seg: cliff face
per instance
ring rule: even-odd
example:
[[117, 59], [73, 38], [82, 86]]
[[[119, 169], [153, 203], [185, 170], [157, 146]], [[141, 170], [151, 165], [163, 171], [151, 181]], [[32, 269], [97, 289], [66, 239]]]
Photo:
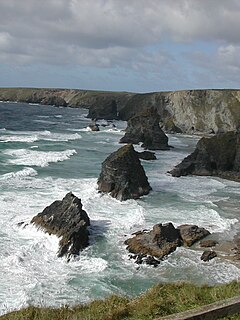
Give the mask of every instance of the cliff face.
[[93, 107], [97, 115], [98, 109], [103, 109], [105, 104], [114, 101], [116, 104], [118, 110], [124, 107], [128, 99], [134, 95], [133, 93], [119, 92], [112, 92], [92, 91], [88, 90], [66, 89], [56, 89], [34, 88], [0, 88], [0, 101], [11, 101], [31, 103], [47, 104], [51, 105], [62, 106], [77, 107], [89, 109]]
[[240, 127], [240, 90], [191, 90], [167, 92], [159, 92], [142, 94], [138, 94], [123, 92], [111, 92], [93, 91], [70, 89], [42, 89], [20, 88], [2, 88], [0, 91], [0, 100], [7, 101], [12, 101], [60, 105], [75, 107], [83, 107], [89, 109], [89, 117], [100, 118], [109, 117], [109, 111], [107, 106], [112, 103], [116, 106], [117, 114], [116, 118], [123, 120], [128, 120], [134, 115], [149, 108], [154, 107], [160, 115], [162, 128], [167, 132], [182, 132], [186, 133], [207, 132], [223, 132], [235, 130]]
[[162, 125], [166, 131], [176, 131], [190, 133], [199, 131], [204, 132], [223, 132], [235, 130], [240, 126], [240, 90], [185, 90], [187, 91], [181, 91], [156, 93], [141, 95], [142, 94], [137, 94], [128, 101], [123, 109], [121, 110], [119, 115], [121, 119], [126, 120], [133, 116], [133, 114], [153, 106], [157, 109], [162, 121]]

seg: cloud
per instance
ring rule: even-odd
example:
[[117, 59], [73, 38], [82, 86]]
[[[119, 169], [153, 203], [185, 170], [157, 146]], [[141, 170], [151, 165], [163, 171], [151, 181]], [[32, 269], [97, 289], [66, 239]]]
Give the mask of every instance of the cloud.
[[[130, 69], [134, 72], [153, 73], [175, 71], [181, 76], [180, 68], [176, 65], [181, 53], [178, 46], [193, 46], [200, 41], [207, 44], [215, 43], [217, 49], [214, 55], [202, 51], [193, 53], [188, 63], [203, 68], [210, 67], [207, 62], [211, 61], [211, 68], [216, 68], [223, 62], [233, 69], [239, 66], [237, 56], [239, 52], [240, 40], [240, 2], [236, 0], [136, 0], [26, 0], [0, 0], [0, 7], [1, 16], [0, 23], [0, 63], [8, 63], [12, 65], [27, 65], [38, 63], [53, 65], [71, 65], [88, 66], [104, 68], [121, 68]], [[181, 75], [187, 77], [186, 70]]]

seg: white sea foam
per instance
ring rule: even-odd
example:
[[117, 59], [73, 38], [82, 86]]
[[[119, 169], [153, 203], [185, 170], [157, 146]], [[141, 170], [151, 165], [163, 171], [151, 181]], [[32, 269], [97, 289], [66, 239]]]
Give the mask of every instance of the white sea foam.
[[49, 165], [49, 163], [60, 162], [69, 159], [72, 155], [76, 154], [76, 150], [54, 151], [45, 152], [25, 149], [19, 149], [15, 150], [9, 149], [4, 151], [4, 155], [5, 154], [13, 158], [9, 159], [8, 160], [8, 164], [9, 163], [17, 165], [21, 165], [36, 166], [45, 167]]
[[5, 142], [25, 142], [30, 143], [35, 142], [40, 140], [51, 141], [63, 141], [77, 140], [82, 138], [82, 136], [81, 135], [77, 133], [73, 134], [59, 133], [54, 133], [47, 130], [43, 131], [12, 131], [6, 130], [4, 131], [5, 135], [0, 135], [0, 141]]
[[1, 177], [0, 175], [0, 180], [6, 180], [19, 178], [32, 177], [37, 175], [37, 171], [30, 167], [27, 167], [19, 171], [15, 172], [11, 172], [4, 174]]

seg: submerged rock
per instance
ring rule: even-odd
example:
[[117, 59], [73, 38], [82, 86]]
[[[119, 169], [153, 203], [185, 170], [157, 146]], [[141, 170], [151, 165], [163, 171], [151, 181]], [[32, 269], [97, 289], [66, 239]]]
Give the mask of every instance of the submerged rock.
[[218, 243], [217, 241], [213, 240], [209, 240], [211, 239], [207, 240], [200, 241], [200, 247], [213, 247], [217, 245]]
[[82, 209], [82, 205], [81, 200], [70, 192], [61, 200], [54, 201], [51, 205], [47, 207], [40, 213], [34, 217], [31, 222], [39, 228], [51, 235], [54, 234], [62, 238], [59, 242], [59, 247], [58, 256], [61, 257], [65, 255], [69, 256], [72, 255], [78, 255], [81, 250], [88, 246], [89, 239], [88, 238], [88, 230], [87, 228], [90, 224], [90, 220], [86, 212]]
[[135, 233], [133, 237], [126, 240], [125, 243], [127, 246], [127, 250], [131, 253], [130, 258], [135, 260], [138, 265], [143, 263], [150, 264], [156, 267], [164, 257], [175, 251], [177, 247], [184, 245], [190, 246], [197, 241], [210, 234], [206, 229], [193, 225], [183, 225], [177, 228], [174, 227], [172, 223], [168, 223], [164, 224], [158, 224], [154, 225], [152, 230], [148, 232], [146, 231], [139, 231]]
[[237, 181], [240, 181], [240, 133], [234, 132], [228, 132], [223, 134], [217, 135], [210, 138], [203, 137], [197, 144], [194, 152], [188, 156], [170, 172], [172, 175], [177, 177], [181, 176], [185, 176], [190, 174], [195, 175], [208, 175], [219, 176], [219, 177]]
[[155, 155], [155, 153], [148, 151], [144, 151], [142, 152], [136, 152], [138, 153], [138, 157], [141, 159], [146, 160], [155, 160], [157, 159]]
[[130, 143], [137, 144], [142, 142], [142, 147], [151, 150], [169, 150], [168, 138], [160, 127], [159, 125], [160, 117], [157, 112], [154, 108], [150, 108], [136, 115], [129, 119], [125, 135], [121, 138], [120, 143]]
[[99, 191], [106, 193], [110, 193], [111, 196], [116, 198], [120, 200], [135, 199], [147, 194], [150, 192], [151, 188], [149, 184], [144, 170], [141, 164], [137, 153], [131, 144], [122, 147], [118, 150], [109, 155], [106, 160], [102, 164], [102, 170], [99, 177], [98, 182], [98, 187]]

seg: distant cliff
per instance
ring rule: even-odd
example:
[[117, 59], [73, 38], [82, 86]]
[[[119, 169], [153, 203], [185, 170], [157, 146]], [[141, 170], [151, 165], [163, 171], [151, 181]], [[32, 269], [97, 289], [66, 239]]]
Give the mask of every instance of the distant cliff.
[[89, 117], [94, 118], [111, 118], [127, 120], [137, 113], [151, 107], [156, 108], [161, 118], [161, 126], [168, 132], [185, 132], [183, 133], [211, 132], [215, 133], [235, 130], [240, 128], [240, 90], [189, 90], [166, 92], [158, 92], [142, 94], [123, 92], [110, 92], [70, 89], [45, 89], [23, 88], [0, 88], [0, 100], [5, 101], [14, 101], [32, 103], [48, 104], [57, 106], [82, 107], [89, 109]]

